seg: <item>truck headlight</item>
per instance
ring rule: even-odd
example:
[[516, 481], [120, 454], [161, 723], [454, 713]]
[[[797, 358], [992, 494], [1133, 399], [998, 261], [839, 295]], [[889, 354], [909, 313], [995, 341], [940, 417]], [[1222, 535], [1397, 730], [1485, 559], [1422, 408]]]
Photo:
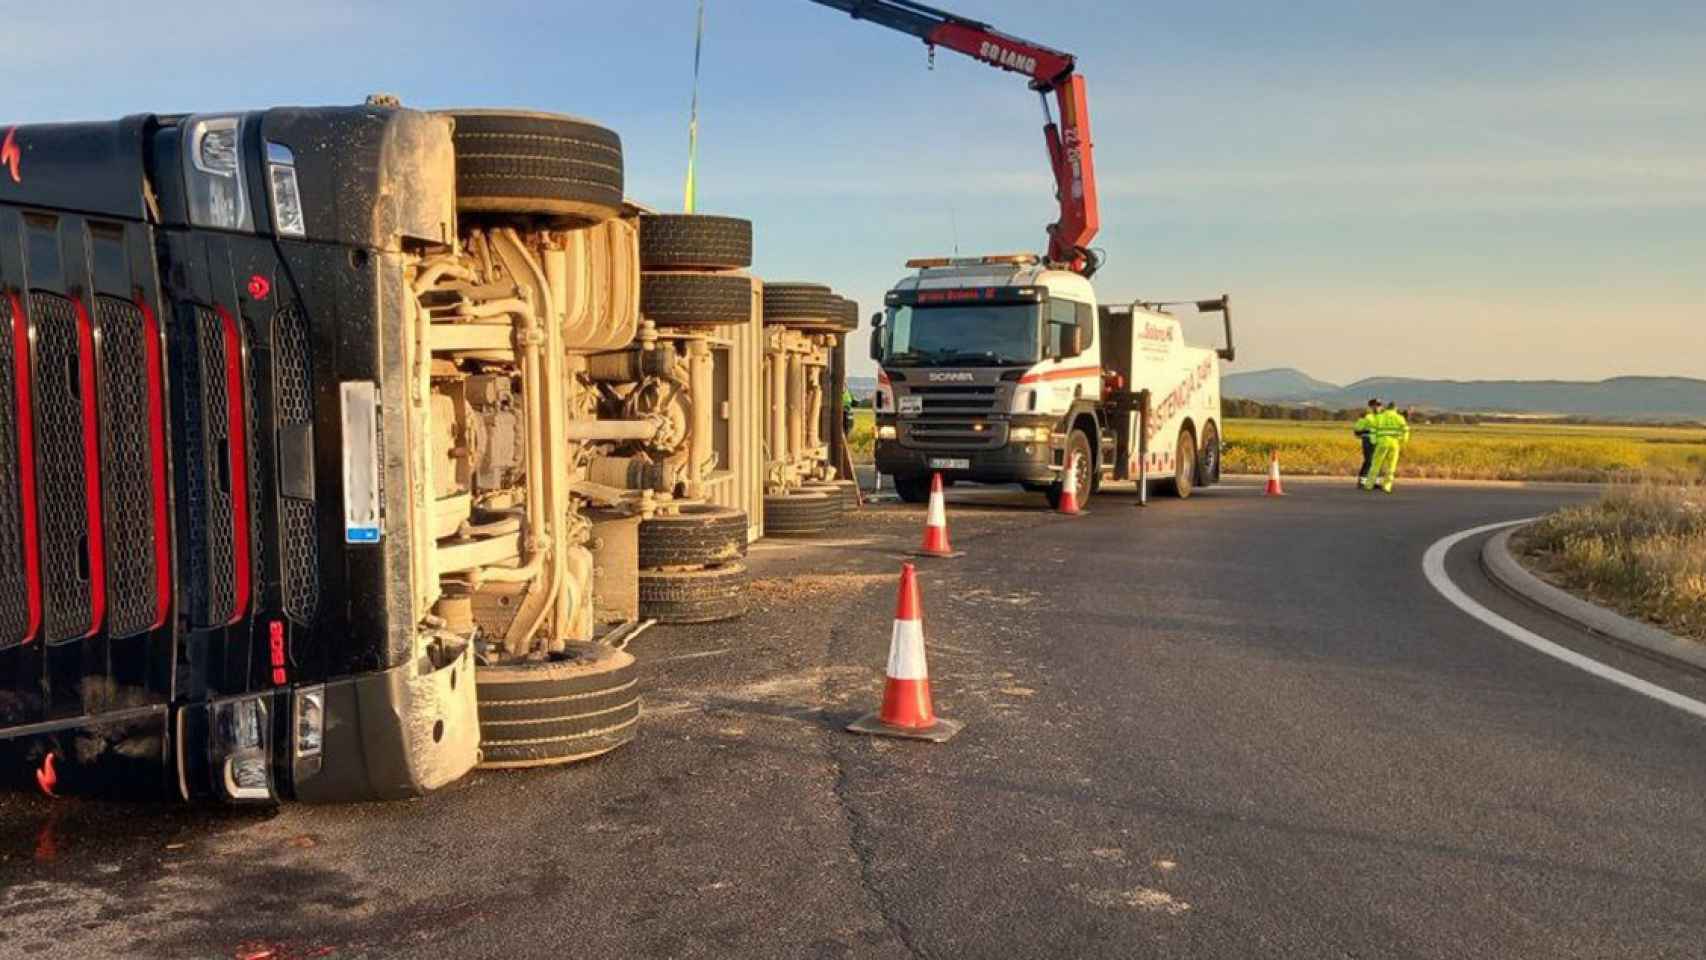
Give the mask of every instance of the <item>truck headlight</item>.
[[1036, 442], [1048, 439], [1050, 431], [1048, 427], [1024, 426], [1016, 426], [1009, 429], [1009, 437], [1012, 442]]
[[293, 154], [291, 150], [283, 145], [269, 141], [266, 146], [268, 165], [268, 178], [276, 234], [283, 236], [304, 237], [306, 233], [305, 220]]
[[241, 155], [242, 122], [238, 115], [190, 117], [184, 128], [184, 167], [190, 218], [195, 226], [238, 231], [252, 231], [253, 225]]
[[877, 426], [875, 435], [878, 440], [893, 440], [897, 438], [897, 430], [895, 425], [885, 425]]
[[299, 690], [295, 702], [295, 753], [298, 758], [318, 755], [322, 752], [324, 733], [324, 711], [325, 693], [323, 685]]

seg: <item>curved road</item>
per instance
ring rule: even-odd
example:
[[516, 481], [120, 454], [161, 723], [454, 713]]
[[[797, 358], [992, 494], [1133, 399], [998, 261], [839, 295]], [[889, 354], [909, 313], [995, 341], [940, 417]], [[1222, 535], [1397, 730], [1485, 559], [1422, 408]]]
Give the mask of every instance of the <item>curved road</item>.
[[[739, 625], [654, 630], [635, 643], [652, 683], [644, 741], [607, 759], [568, 771], [477, 777], [421, 803], [222, 817], [109, 803], [0, 799], [0, 953], [7, 956], [540, 957], [563, 955], [689, 957], [1702, 957], [1706, 948], [1706, 723], [1515, 643], [1447, 602], [1422, 576], [1423, 553], [1443, 537], [1482, 524], [1532, 515], [1589, 495], [1581, 491], [1410, 485], [1382, 498], [1332, 484], [1296, 483], [1283, 501], [1235, 484], [1136, 511], [1129, 496], [1100, 495], [1082, 519], [1051, 517], [1020, 494], [950, 491], [952, 534], [967, 558], [922, 567], [926, 630], [939, 710], [968, 728], [943, 747], [851, 737], [839, 728], [876, 702], [892, 614], [896, 552], [915, 541], [921, 509], [884, 506], [849, 524], [832, 545], [801, 550], [766, 542], [753, 550], [758, 608]], [[1552, 641], [1686, 696], [1706, 700], [1706, 682], [1608, 647], [1504, 595], [1479, 573], [1476, 535], [1446, 555], [1446, 573], [1474, 600]]]

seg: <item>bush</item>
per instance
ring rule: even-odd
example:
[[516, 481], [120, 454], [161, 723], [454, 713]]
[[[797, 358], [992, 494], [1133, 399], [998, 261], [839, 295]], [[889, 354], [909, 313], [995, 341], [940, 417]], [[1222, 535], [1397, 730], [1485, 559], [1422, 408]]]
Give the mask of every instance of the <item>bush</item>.
[[1524, 533], [1518, 548], [1542, 571], [1601, 602], [1686, 635], [1706, 641], [1706, 487], [1670, 487], [1644, 486], [1613, 490], [1597, 503], [1566, 509], [1549, 516]]

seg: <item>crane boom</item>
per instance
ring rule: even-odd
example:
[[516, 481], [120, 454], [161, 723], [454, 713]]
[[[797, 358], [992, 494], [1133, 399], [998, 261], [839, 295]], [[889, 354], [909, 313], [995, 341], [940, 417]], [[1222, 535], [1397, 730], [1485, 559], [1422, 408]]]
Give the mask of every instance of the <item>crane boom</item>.
[[[938, 45], [1030, 79], [1030, 86], [1042, 96], [1045, 118], [1044, 134], [1060, 210], [1058, 221], [1048, 226], [1050, 261], [1067, 264], [1087, 276], [1096, 269], [1097, 259], [1088, 246], [1099, 230], [1099, 213], [1085, 79], [1076, 73], [1073, 55], [999, 32], [989, 25], [908, 0], [811, 0], [861, 19], [914, 36], [933, 49]], [[1059, 123], [1049, 111], [1048, 96], [1056, 97]]]

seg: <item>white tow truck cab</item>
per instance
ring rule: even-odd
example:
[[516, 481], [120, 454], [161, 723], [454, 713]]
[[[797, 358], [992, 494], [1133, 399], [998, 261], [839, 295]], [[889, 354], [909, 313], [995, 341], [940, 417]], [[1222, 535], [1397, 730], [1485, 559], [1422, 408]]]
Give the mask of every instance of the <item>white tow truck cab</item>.
[[1068, 461], [1074, 463], [1080, 502], [1105, 481], [1157, 478], [1179, 497], [1218, 479], [1220, 466], [1220, 359], [1233, 359], [1229, 298], [1188, 302], [1199, 312], [1224, 315], [1227, 346], [1218, 349], [1188, 346], [1172, 304], [1139, 303], [1101, 308], [1088, 278], [1027, 253], [959, 259], [909, 260], [915, 271], [885, 295], [886, 311], [874, 317], [870, 355], [880, 366], [876, 405], [876, 469], [892, 476], [901, 499], [914, 503], [927, 497], [933, 472], [951, 481], [1023, 485], [1058, 502]]

